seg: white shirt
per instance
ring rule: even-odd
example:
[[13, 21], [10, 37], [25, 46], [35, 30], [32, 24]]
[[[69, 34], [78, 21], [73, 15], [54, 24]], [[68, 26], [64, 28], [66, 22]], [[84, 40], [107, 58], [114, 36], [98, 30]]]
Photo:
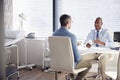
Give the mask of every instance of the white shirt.
[[[105, 47], [106, 47], [111, 47], [109, 48], [114, 47], [113, 42], [113, 40], [109, 33], [107, 29], [105, 29], [101, 28], [99, 31], [99, 40], [105, 43]], [[93, 45], [94, 47], [95, 45], [96, 44], [92, 41], [96, 40], [97, 32], [97, 31], [98, 30], [94, 29], [92, 30], [91, 30], [86, 39], [84, 43], [85, 44], [89, 43]], [[104, 47], [103, 45], [97, 44], [101, 47]], [[91, 41], [91, 42], [90, 43], [90, 41]]]

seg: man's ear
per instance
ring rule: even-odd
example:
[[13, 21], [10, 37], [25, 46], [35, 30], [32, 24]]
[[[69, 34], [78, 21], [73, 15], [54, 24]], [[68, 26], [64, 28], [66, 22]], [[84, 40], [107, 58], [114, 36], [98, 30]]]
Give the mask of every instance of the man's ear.
[[103, 22], [100, 24], [103, 25]]
[[70, 21], [65, 22], [68, 24], [69, 22]]

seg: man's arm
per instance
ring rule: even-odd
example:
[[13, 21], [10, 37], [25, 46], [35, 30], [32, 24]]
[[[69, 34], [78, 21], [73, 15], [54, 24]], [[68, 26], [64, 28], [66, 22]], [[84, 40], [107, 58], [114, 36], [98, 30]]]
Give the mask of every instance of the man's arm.
[[106, 31], [106, 35], [107, 41], [105, 43], [106, 48], [107, 47], [112, 47], [110, 48], [114, 47], [113, 39], [112, 38], [108, 31]]
[[98, 39], [94, 40], [94, 43], [99, 44], [105, 46], [105, 42], [101, 41]]
[[75, 62], [79, 62], [81, 57], [78, 49], [76, 36], [72, 35], [71, 38], [72, 45], [74, 56]]
[[[92, 31], [88, 33], [90, 34], [87, 35], [86, 41], [85, 39], [84, 43], [88, 49], [89, 48], [92, 46], [92, 41], [93, 35]], [[90, 42], [90, 40], [91, 40], [91, 41]]]

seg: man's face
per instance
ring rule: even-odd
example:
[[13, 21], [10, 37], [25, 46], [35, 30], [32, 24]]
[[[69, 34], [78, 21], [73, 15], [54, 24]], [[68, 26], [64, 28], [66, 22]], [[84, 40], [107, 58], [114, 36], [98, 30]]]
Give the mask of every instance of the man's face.
[[94, 25], [96, 30], [100, 30], [102, 25], [103, 24], [101, 19], [96, 19], [95, 24]]

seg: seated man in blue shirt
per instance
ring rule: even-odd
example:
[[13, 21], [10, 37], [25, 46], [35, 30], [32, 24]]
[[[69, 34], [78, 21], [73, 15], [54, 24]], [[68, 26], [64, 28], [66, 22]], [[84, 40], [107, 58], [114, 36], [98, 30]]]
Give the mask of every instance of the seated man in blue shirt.
[[[112, 38], [109, 33], [107, 29], [102, 28], [103, 22], [102, 23], [102, 18], [101, 17], [97, 17], [94, 24], [95, 28], [96, 29], [91, 30], [87, 37], [85, 41], [86, 47], [90, 48], [91, 46], [98, 47], [111, 47], [109, 48], [113, 47], [113, 42]], [[104, 78], [105, 72], [105, 63], [107, 55], [104, 54], [103, 56], [103, 53], [101, 57], [101, 54], [95, 54], [97, 53], [88, 55], [86, 56], [89, 56], [90, 59], [93, 59], [91, 58], [99, 60], [101, 64], [101, 70], [100, 68], [101, 73], [99, 73], [103, 76], [101, 77]]]
[[70, 38], [71, 40], [73, 51], [74, 55], [73, 53], [74, 56], [75, 68], [78, 68], [76, 69], [81, 68], [87, 67], [88, 68], [84, 71], [79, 73], [76, 78], [75, 80], [82, 80], [82, 79], [88, 72], [91, 67], [91, 63], [89, 61], [85, 61], [81, 59], [84, 57], [81, 56], [78, 50], [76, 36], [67, 30], [71, 28], [71, 17], [69, 15], [65, 14], [61, 16], [60, 19], [61, 26], [60, 29], [58, 29], [55, 33], [54, 31], [53, 36], [65, 36]]

